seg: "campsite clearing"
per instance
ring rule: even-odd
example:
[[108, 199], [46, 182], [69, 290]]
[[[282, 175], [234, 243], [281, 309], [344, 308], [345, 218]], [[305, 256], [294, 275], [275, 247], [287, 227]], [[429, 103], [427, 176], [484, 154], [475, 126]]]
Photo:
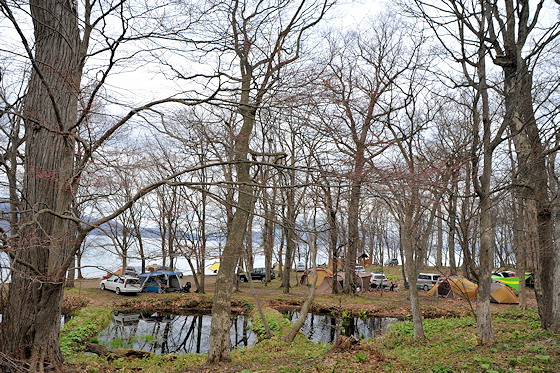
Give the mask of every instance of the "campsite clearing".
[[[334, 345], [315, 344], [299, 336], [292, 344], [282, 343], [278, 337], [282, 331], [275, 330], [276, 337], [251, 347], [236, 349], [232, 354], [232, 362], [218, 367], [205, 365], [205, 356], [197, 354], [154, 356], [149, 359], [134, 360], [118, 359], [110, 362], [101, 357], [81, 354], [66, 356], [75, 372], [90, 371], [93, 366], [100, 371], [191, 372], [302, 372], [414, 372], [555, 372], [559, 371], [560, 336], [540, 329], [536, 310], [520, 310], [515, 304], [492, 304], [498, 342], [492, 346], [479, 346], [476, 337], [476, 323], [470, 311], [476, 307], [473, 300], [438, 298], [421, 291], [420, 297], [425, 329], [429, 343], [412, 340], [412, 324], [408, 321], [395, 323], [386, 335], [373, 341], [359, 341], [343, 340]], [[67, 301], [108, 307], [112, 309], [157, 308], [169, 310], [211, 309], [215, 275], [206, 278], [207, 294], [185, 293], [160, 294], [156, 293], [141, 293], [136, 296], [119, 297], [113, 293], [102, 292], [98, 287], [98, 279], [76, 281], [76, 288], [67, 290]], [[318, 293], [312, 311], [340, 315], [346, 313], [373, 316], [396, 316], [407, 320], [410, 313], [408, 295], [400, 281], [400, 291], [370, 291], [351, 296]], [[282, 316], [272, 309], [298, 309], [309, 289], [294, 278], [294, 284], [290, 294], [283, 294], [279, 279], [269, 283], [252, 283], [271, 325], [282, 325]], [[253, 304], [249, 284], [243, 282], [233, 296], [233, 308], [240, 311]], [[529, 292], [529, 308], [536, 308], [533, 292]], [[182, 281], [194, 281], [186, 276]], [[80, 320], [78, 315], [73, 320]]]

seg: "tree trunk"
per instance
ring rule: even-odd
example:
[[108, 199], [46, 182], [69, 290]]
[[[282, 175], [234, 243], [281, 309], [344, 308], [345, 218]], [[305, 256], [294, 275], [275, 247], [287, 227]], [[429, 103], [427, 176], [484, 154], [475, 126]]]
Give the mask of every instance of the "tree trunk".
[[[406, 209], [403, 217], [404, 219], [401, 230], [401, 240], [404, 253], [406, 259], [403, 264], [404, 264], [405, 273], [409, 280], [409, 284], [408, 288], [412, 314], [414, 340], [425, 339], [425, 334], [423, 328], [422, 314], [418, 294], [418, 290], [416, 284], [419, 272], [418, 266], [423, 260], [421, 253], [415, 251], [414, 246], [413, 229], [414, 231], [413, 223], [414, 211], [413, 213], [414, 206], [410, 205]], [[411, 199], [411, 203], [413, 201], [417, 202], [419, 199]]]
[[442, 260], [443, 242], [443, 220], [441, 216], [442, 211], [440, 206], [439, 211], [437, 225], [437, 238], [436, 259], [436, 263], [435, 263], [437, 268], [441, 268], [443, 264]]
[[[344, 260], [344, 266], [345, 276], [343, 290], [344, 294], [353, 294], [356, 290], [357, 285], [355, 268], [356, 264], [358, 246], [360, 241], [359, 236], [359, 220], [360, 210], [361, 188], [363, 173], [363, 164], [358, 159], [354, 174], [356, 179], [352, 180], [352, 188], [350, 194], [350, 200], [348, 206], [348, 242], [347, 251]], [[355, 157], [362, 159], [364, 158], [358, 155]]]
[[476, 314], [478, 337], [483, 345], [491, 344], [495, 342], [495, 338], [492, 323], [492, 317], [490, 307], [490, 291], [492, 267], [494, 249], [494, 232], [491, 214], [491, 208], [492, 202], [488, 195], [486, 198], [482, 198], [480, 205], [481, 211], [481, 229], [482, 233], [479, 257], [480, 265], [478, 273], [478, 289], [476, 307]]
[[[212, 310], [212, 316], [208, 357], [208, 364], [231, 361], [229, 356], [231, 347], [230, 337], [231, 313], [231, 297], [233, 288], [236, 265], [243, 256], [243, 246], [252, 199], [252, 189], [249, 185], [251, 181], [249, 170], [250, 163], [237, 163], [236, 168], [239, 187], [238, 203], [228, 233], [225, 246], [220, 261], [220, 267], [215, 286]], [[248, 135], [252, 130], [254, 119], [246, 118], [244, 125], [236, 144], [236, 159], [246, 159], [248, 152]], [[245, 141], [239, 139], [245, 138]]]
[[528, 222], [535, 222], [537, 235], [537, 268], [535, 268], [536, 284], [535, 290], [542, 326], [545, 330], [551, 327], [555, 318], [559, 319], [553, 314], [554, 284], [554, 263], [552, 215], [545, 158], [544, 152], [532, 106], [532, 78], [524, 60], [519, 58], [515, 68], [504, 68], [505, 82], [505, 93], [506, 119], [509, 123], [513, 137], [519, 168], [519, 177], [525, 198], [535, 201], [536, 205], [536, 219], [528, 219]]
[[250, 74], [252, 70], [247, 60], [242, 59], [243, 76], [240, 100], [238, 110], [243, 119], [242, 126], [235, 139], [234, 156], [237, 179], [237, 204], [235, 204], [235, 211], [228, 230], [225, 246], [221, 256], [220, 265], [215, 287], [212, 310], [212, 316], [208, 356], [207, 360], [209, 364], [230, 361], [230, 335], [231, 299], [237, 263], [243, 258], [243, 246], [251, 207], [253, 199], [253, 189], [251, 185], [250, 165], [248, 161], [249, 147], [249, 141], [253, 131], [258, 104], [251, 105], [250, 97], [252, 78]]
[[71, 263], [68, 259], [73, 242], [69, 239], [75, 236], [67, 220], [61, 217], [70, 212], [73, 199], [72, 181], [75, 143], [73, 137], [81, 75], [80, 54], [80, 44], [76, 5], [73, 1], [51, 0], [31, 0], [30, 6], [35, 38], [33, 67], [25, 100], [24, 116], [26, 135], [23, 193], [24, 208], [25, 212], [22, 216], [23, 227], [13, 242], [12, 263], [12, 281], [4, 308], [0, 338], [0, 349], [9, 356], [29, 363], [29, 372], [44, 371], [47, 364], [59, 365], [63, 360], [58, 341], [63, 287], [66, 271]]
[[297, 214], [295, 193], [296, 175], [295, 170], [296, 162], [295, 154], [292, 153], [289, 170], [287, 170], [288, 174], [289, 185], [287, 186], [285, 204], [286, 202], [286, 215], [284, 221], [284, 227], [286, 240], [285, 263], [284, 261], [285, 269], [282, 278], [282, 286], [284, 295], [290, 293], [290, 284], [293, 261], [296, 247], [297, 247], [296, 240], [296, 235], [295, 231]]
[[457, 213], [457, 205], [458, 183], [458, 177], [456, 173], [457, 172], [453, 172], [452, 179], [452, 185], [451, 194], [449, 198], [449, 223], [448, 221], [449, 230], [447, 240], [447, 246], [448, 250], [449, 262], [450, 274], [457, 274], [457, 267], [455, 255], [455, 239], [457, 228], [456, 229]]

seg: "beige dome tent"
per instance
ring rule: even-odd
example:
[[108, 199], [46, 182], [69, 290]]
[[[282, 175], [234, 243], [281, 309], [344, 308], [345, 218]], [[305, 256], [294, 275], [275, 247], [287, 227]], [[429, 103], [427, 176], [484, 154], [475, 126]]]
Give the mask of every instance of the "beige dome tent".
[[311, 285], [312, 277], [312, 273], [315, 272], [317, 273], [317, 280], [316, 285], [317, 287], [321, 285], [326, 277], [332, 277], [333, 274], [332, 271], [326, 268], [318, 267], [309, 269], [301, 276], [300, 283], [306, 285]]
[[452, 276], [448, 277], [440, 278], [440, 282], [430, 290], [428, 291], [428, 295], [439, 296], [447, 298], [466, 299], [475, 299], [477, 295], [478, 286], [474, 283], [461, 276]]
[[496, 303], [514, 304], [518, 304], [519, 300], [510, 288], [504, 284], [500, 282], [493, 282], [491, 285], [491, 289], [490, 298], [491, 302]]

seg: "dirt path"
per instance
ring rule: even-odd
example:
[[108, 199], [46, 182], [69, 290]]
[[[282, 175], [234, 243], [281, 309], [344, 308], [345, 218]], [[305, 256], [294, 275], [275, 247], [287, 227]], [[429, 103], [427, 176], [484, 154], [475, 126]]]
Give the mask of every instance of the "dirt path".
[[[77, 280], [73, 289], [66, 292], [70, 295], [71, 303], [78, 303], [82, 300], [86, 300], [89, 305], [100, 306], [106, 306], [116, 309], [134, 307], [161, 307], [185, 309], [189, 305], [196, 309], [211, 308], [212, 298], [216, 276], [206, 276], [206, 294], [184, 293], [161, 294], [155, 293], [141, 293], [135, 296], [125, 295], [118, 295], [109, 291], [100, 290], [100, 279], [89, 279]], [[397, 288], [401, 291], [379, 291], [363, 292], [353, 296], [337, 295], [326, 293], [317, 293], [312, 311], [322, 313], [340, 312], [344, 310], [355, 313], [366, 310], [369, 316], [392, 317], [402, 318], [410, 314], [410, 307], [408, 297], [408, 291], [404, 290], [402, 280]], [[297, 284], [295, 280], [289, 295], [284, 293], [279, 279], [277, 279], [268, 284], [253, 282], [256, 293], [262, 306], [278, 309], [297, 309], [301, 305], [308, 293], [308, 287]], [[425, 317], [445, 317], [469, 314], [477, 307], [474, 301], [436, 298], [420, 290], [419, 294], [422, 310]], [[249, 283], [239, 283], [239, 291], [234, 292], [233, 299], [235, 304], [253, 303]], [[517, 307], [517, 304], [491, 304], [494, 310]], [[536, 303], [533, 292], [528, 292], [529, 308], [536, 308]], [[181, 280], [183, 284], [187, 281], [195, 282], [187, 275]]]

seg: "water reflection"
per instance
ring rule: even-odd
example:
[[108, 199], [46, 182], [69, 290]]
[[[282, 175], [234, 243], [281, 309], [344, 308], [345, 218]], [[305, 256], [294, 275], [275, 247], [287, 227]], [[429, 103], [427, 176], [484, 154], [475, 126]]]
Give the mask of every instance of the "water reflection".
[[[207, 315], [188, 315], [182, 316], [159, 313], [138, 313], [134, 314], [115, 312], [111, 325], [100, 333], [98, 337], [103, 344], [113, 347], [125, 347], [157, 353], [203, 353], [208, 352], [211, 317]], [[255, 343], [257, 336], [249, 329], [250, 323], [243, 315], [238, 315], [233, 318], [230, 333], [232, 347], [250, 345]], [[116, 341], [120, 342], [123, 346], [115, 346]]]
[[[389, 325], [398, 320], [395, 318], [369, 318], [365, 319], [355, 318], [345, 318], [340, 322], [342, 323], [341, 334], [348, 336], [353, 336], [357, 338], [368, 339], [372, 339], [385, 333]], [[304, 324], [300, 331], [309, 339], [315, 342], [333, 343], [336, 339], [339, 320], [335, 317], [323, 315], [308, 314]], [[295, 312], [291, 312], [286, 315], [293, 322], [299, 317], [299, 313]]]
[[[187, 315], [183, 316], [160, 313], [127, 313], [115, 312], [111, 325], [100, 333], [98, 337], [101, 343], [112, 348], [123, 347], [159, 353], [203, 353], [208, 352], [211, 315]], [[392, 318], [371, 318], [363, 320], [358, 318], [345, 318], [339, 326], [339, 319], [331, 316], [308, 314], [301, 331], [306, 337], [314, 342], [333, 343], [337, 337], [337, 330], [341, 330], [341, 334], [366, 339], [372, 339], [383, 334], [391, 323], [398, 319]], [[246, 346], [256, 343], [256, 336], [250, 329], [250, 321], [242, 315], [238, 315], [233, 318], [230, 334], [232, 348], [238, 346]], [[300, 315], [296, 312], [291, 312], [286, 315], [291, 321], [295, 321]]]

